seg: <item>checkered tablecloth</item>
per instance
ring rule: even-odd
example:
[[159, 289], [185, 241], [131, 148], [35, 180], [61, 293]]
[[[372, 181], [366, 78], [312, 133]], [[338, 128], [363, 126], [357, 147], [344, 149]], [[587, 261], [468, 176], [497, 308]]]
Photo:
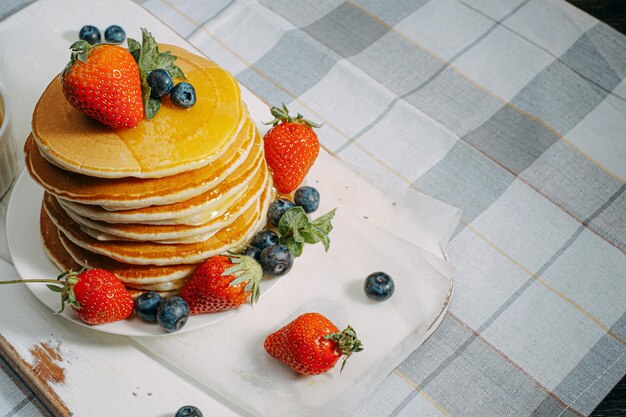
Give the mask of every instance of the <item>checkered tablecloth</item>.
[[[350, 163], [385, 176], [406, 187], [427, 193], [463, 209], [462, 221], [446, 251], [456, 268], [455, 295], [447, 318], [431, 338], [402, 363], [353, 414], [379, 416], [587, 416], [626, 373], [626, 105], [626, 37], [560, 0], [350, 0], [346, 1], [230, 0], [198, 1], [152, 0], [139, 3], [195, 46], [235, 74], [239, 81], [268, 103], [282, 103], [324, 124], [320, 139], [328, 150]], [[34, 416], [36, 411], [24, 411], [33, 398], [19, 383], [16, 389], [10, 370], [0, 363], [8, 378], [0, 378], [0, 414]]]

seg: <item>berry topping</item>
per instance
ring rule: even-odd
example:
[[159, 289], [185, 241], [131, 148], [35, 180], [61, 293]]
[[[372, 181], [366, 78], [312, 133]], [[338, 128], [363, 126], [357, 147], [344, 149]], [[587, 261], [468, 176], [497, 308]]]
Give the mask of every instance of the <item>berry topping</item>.
[[367, 277], [364, 283], [364, 289], [365, 293], [369, 299], [377, 301], [385, 301], [393, 295], [395, 288], [394, 280], [387, 274], [383, 272], [376, 272], [367, 276]]
[[274, 179], [274, 185], [280, 193], [289, 193], [295, 190], [301, 183], [318, 156], [320, 145], [316, 134], [313, 129], [321, 126], [303, 118], [299, 113], [295, 118], [290, 116], [284, 103], [282, 108], [274, 107], [270, 109], [275, 119], [265, 124], [271, 124], [275, 126], [264, 135], [264, 143], [265, 157]]
[[162, 301], [161, 297], [158, 293], [154, 292], [147, 292], [140, 295], [135, 301], [135, 310], [138, 316], [145, 321], [149, 321], [153, 322], [157, 321], [157, 312], [158, 308]]
[[147, 78], [147, 82], [151, 89], [151, 97], [159, 99], [169, 94], [172, 89], [174, 85], [173, 81], [169, 73], [165, 70], [160, 68], [152, 71], [148, 74]]
[[271, 334], [264, 340], [264, 348], [271, 356], [288, 366], [298, 373], [306, 375], [316, 375], [326, 372], [334, 367], [339, 359], [344, 356], [341, 368], [341, 372], [345, 366], [347, 360], [352, 354], [363, 350], [363, 346], [355, 331], [350, 325], [340, 333], [337, 327], [324, 316], [318, 313], [304, 313], [282, 328]]
[[196, 95], [194, 87], [190, 84], [186, 82], [179, 82], [171, 91], [170, 96], [172, 103], [176, 106], [180, 108], [186, 109], [191, 108], [195, 104], [196, 100]]
[[260, 263], [265, 273], [272, 276], [282, 276], [289, 272], [293, 265], [293, 255], [287, 246], [280, 244], [276, 245], [270, 246], [262, 250], [260, 257]]
[[110, 25], [105, 31], [104, 36], [106, 42], [119, 44], [123, 42], [126, 38], [126, 34], [124, 30], [120, 26], [116, 25]]
[[254, 259], [258, 262], [260, 261], [260, 257], [261, 249], [258, 248], [254, 246], [247, 246], [242, 252], [242, 254], [250, 257]]
[[294, 201], [295, 205], [303, 207], [305, 213], [310, 213], [314, 212], [318, 209], [320, 201], [320, 195], [318, 191], [313, 187], [308, 186], [304, 186], [297, 189], [294, 195]]
[[163, 300], [159, 306], [157, 312], [157, 320], [160, 326], [168, 332], [175, 332], [181, 329], [186, 323], [189, 317], [190, 313], [189, 307], [186, 301], [182, 298], [178, 296], [173, 296]]
[[185, 80], [185, 76], [182, 70], [173, 62], [178, 58], [169, 51], [160, 52], [159, 47], [156, 41], [146, 29], [142, 27], [142, 41], [141, 43], [131, 38], [127, 38], [128, 47], [129, 51], [134, 58], [138, 65], [140, 74], [142, 95], [146, 117], [149, 121], [154, 117], [160, 108], [161, 104], [161, 100], [152, 96], [151, 88], [147, 80], [148, 75], [153, 71], [157, 69], [165, 69], [173, 79], [181, 78]]
[[248, 256], [230, 255], [228, 256], [215, 256], [208, 259], [199, 266], [191, 277], [185, 284], [181, 290], [181, 295], [188, 303], [192, 314], [206, 313], [224, 311], [238, 307], [249, 299], [251, 303], [255, 303], [260, 295], [260, 288], [259, 284], [262, 277], [262, 269], [258, 262]]
[[90, 25], [85, 25], [80, 29], [79, 34], [79, 39], [87, 42], [91, 45], [99, 44], [101, 40], [101, 35], [99, 30], [97, 27]]
[[71, 59], [61, 75], [63, 93], [68, 101], [79, 111], [113, 128], [133, 128], [142, 120], [143, 114], [142, 92], [138, 66], [129, 51], [122, 47], [108, 44], [102, 44], [92, 47], [85, 41], [77, 41], [70, 47], [72, 51]]
[[203, 417], [203, 413], [196, 407], [194, 406], [188, 405], [180, 408], [176, 413], [174, 417]]
[[279, 237], [276, 232], [269, 230], [263, 230], [256, 234], [252, 240], [251, 245], [260, 249], [261, 250], [279, 243]]
[[294, 203], [284, 198], [280, 198], [270, 204], [268, 211], [268, 219], [273, 226], [278, 226], [280, 219], [285, 212], [290, 208], [294, 207]]
[[102, 324], [125, 319], [132, 314], [134, 305], [132, 297], [127, 289], [117, 277], [110, 272], [102, 269], [84, 269], [78, 272], [68, 270], [58, 276], [55, 280], [51, 279], [18, 280], [0, 281], [0, 284], [9, 284], [35, 282], [46, 283], [48, 288], [52, 291], [61, 294], [61, 308], [58, 313], [63, 312], [67, 303], [71, 306], [81, 320], [89, 324]]

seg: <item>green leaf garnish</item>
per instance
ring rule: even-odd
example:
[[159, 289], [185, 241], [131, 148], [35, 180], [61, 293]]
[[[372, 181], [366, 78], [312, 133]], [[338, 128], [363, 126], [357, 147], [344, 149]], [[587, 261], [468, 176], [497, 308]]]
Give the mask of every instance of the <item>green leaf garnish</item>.
[[166, 69], [174, 79], [179, 78], [186, 79], [183, 71], [173, 62], [178, 58], [169, 51], [160, 52], [157, 42], [151, 34], [145, 28], [141, 28], [142, 34], [142, 41], [141, 43], [131, 38], [127, 38], [128, 47], [129, 51], [139, 66], [142, 90], [142, 96], [146, 118], [150, 120], [154, 117], [160, 108], [161, 102], [160, 100], [150, 97], [151, 90], [147, 82], [147, 76], [155, 69]]
[[129, 51], [133, 57], [136, 62], [139, 62], [140, 57], [141, 53], [141, 44], [137, 41], [133, 39], [129, 38], [127, 39], [128, 49]]
[[311, 222], [301, 206], [296, 206], [286, 211], [281, 217], [278, 226], [280, 236], [280, 243], [286, 245], [295, 257], [301, 256], [304, 244], [314, 244], [320, 242], [324, 245], [325, 251], [329, 251], [330, 241], [329, 234], [333, 227], [332, 220], [335, 215], [335, 209], [312, 221]]

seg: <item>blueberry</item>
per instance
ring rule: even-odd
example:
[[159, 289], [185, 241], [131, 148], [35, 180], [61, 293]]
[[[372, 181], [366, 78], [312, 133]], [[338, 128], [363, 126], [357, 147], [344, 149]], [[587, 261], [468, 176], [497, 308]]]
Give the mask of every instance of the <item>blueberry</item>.
[[164, 69], [155, 69], [149, 73], [146, 80], [151, 89], [151, 97], [156, 99], [160, 99], [170, 93], [174, 85], [173, 81], [168, 71]]
[[189, 317], [190, 311], [187, 302], [179, 296], [173, 296], [163, 300], [159, 306], [157, 312], [157, 321], [167, 332], [175, 332], [181, 329], [186, 323]]
[[157, 321], [157, 312], [158, 308], [161, 303], [162, 299], [158, 293], [154, 292], [146, 292], [139, 296], [135, 301], [135, 309], [137, 314], [141, 319], [152, 322]]
[[106, 42], [119, 44], [123, 42], [126, 38], [125, 32], [120, 26], [116, 25], [110, 25], [105, 31], [104, 35]]
[[255, 235], [251, 243], [251, 245], [260, 249], [263, 250], [268, 247], [272, 246], [277, 245], [279, 241], [279, 237], [276, 232], [269, 230], [263, 230]]
[[320, 195], [318, 191], [313, 187], [307, 186], [303, 186], [296, 190], [294, 195], [294, 199], [295, 205], [303, 207], [305, 213], [311, 213], [317, 210], [319, 206], [320, 200]]
[[260, 257], [261, 249], [258, 248], [254, 246], [249, 246], [243, 250], [242, 254], [253, 258], [258, 262], [260, 261]]
[[194, 87], [190, 84], [186, 82], [179, 82], [171, 91], [170, 96], [173, 104], [178, 107], [186, 109], [191, 107], [195, 104], [196, 100], [196, 95]]
[[79, 34], [79, 39], [87, 41], [88, 43], [92, 45], [100, 43], [101, 39], [101, 34], [97, 27], [90, 25], [85, 25], [80, 29]]
[[274, 276], [281, 276], [289, 272], [293, 265], [293, 256], [288, 247], [281, 244], [268, 247], [262, 250], [260, 258], [260, 263], [264, 272], [269, 275]]
[[279, 221], [283, 214], [288, 210], [293, 207], [294, 207], [294, 203], [284, 198], [281, 198], [271, 203], [268, 210], [268, 219], [273, 226], [278, 226]]
[[395, 289], [395, 285], [393, 279], [387, 274], [383, 272], [376, 272], [367, 276], [364, 285], [364, 289], [365, 293], [369, 299], [377, 301], [382, 301], [386, 300], [392, 296]]
[[175, 417], [203, 417], [203, 415], [201, 411], [196, 407], [194, 406], [189, 405], [181, 407], [177, 412], [176, 411]]

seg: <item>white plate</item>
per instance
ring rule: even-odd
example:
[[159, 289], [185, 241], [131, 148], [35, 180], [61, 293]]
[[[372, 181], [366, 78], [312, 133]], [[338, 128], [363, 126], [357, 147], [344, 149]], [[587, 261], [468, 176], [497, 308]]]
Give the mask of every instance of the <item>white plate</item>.
[[[39, 230], [39, 218], [43, 189], [30, 178], [28, 172], [24, 171], [17, 181], [8, 206], [7, 219], [7, 235], [11, 256], [15, 267], [22, 279], [53, 279], [59, 274], [59, 270], [48, 258], [43, 248]], [[80, 320], [73, 310], [67, 307], [61, 315], [71, 321], [78, 324], [101, 332], [129, 336], [160, 336], [185, 333], [213, 324], [237, 314], [250, 306], [247, 304], [237, 309], [224, 312], [191, 316], [185, 326], [176, 333], [167, 333], [158, 324], [145, 322], [133, 314], [129, 319], [95, 326], [89, 325]], [[60, 295], [51, 291], [42, 283], [27, 283], [27, 287], [39, 300], [54, 312], [58, 311], [60, 306]], [[281, 280], [265, 278], [261, 284], [261, 298]]]

